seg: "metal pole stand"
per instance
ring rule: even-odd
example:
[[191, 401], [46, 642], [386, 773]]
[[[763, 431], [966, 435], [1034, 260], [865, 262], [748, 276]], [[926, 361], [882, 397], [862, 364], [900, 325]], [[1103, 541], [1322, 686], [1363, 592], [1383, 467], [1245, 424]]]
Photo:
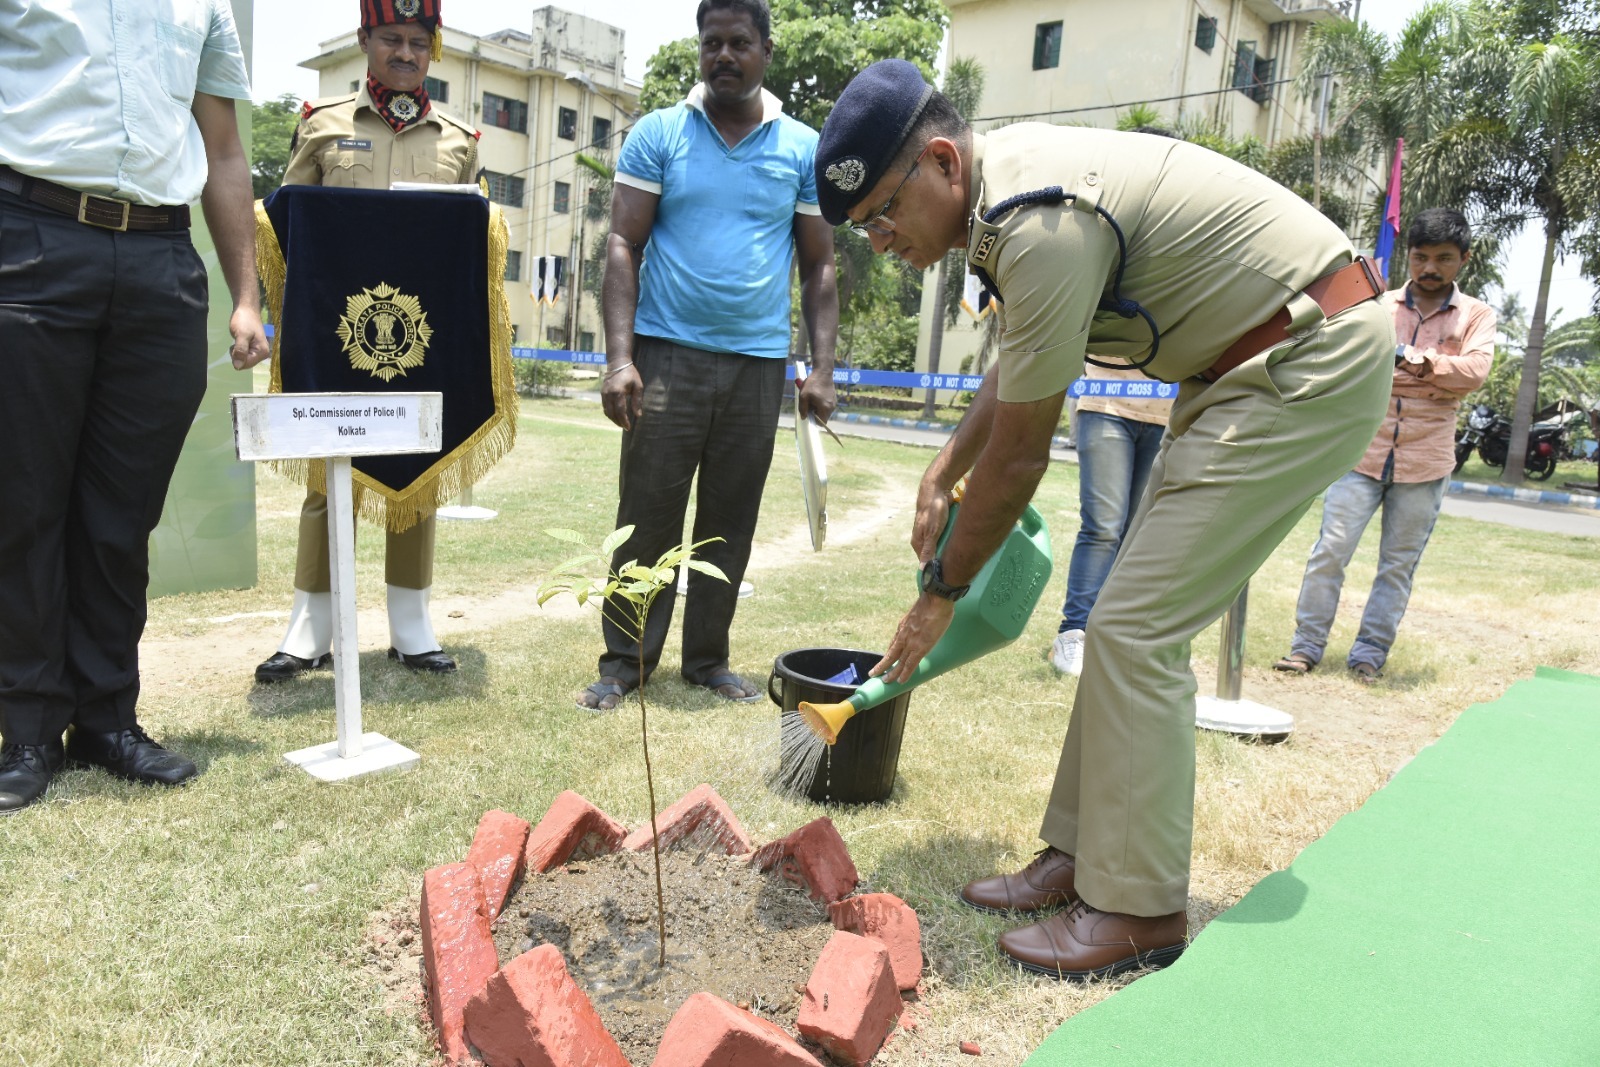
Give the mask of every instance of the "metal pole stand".
[[435, 514], [440, 519], [463, 521], [486, 521], [497, 517], [497, 510], [472, 505], [472, 487], [468, 486], [462, 490], [458, 504], [439, 508]]
[[1279, 743], [1287, 739], [1294, 728], [1294, 718], [1289, 714], [1240, 697], [1244, 654], [1248, 588], [1247, 583], [1223, 617], [1221, 647], [1216, 696], [1196, 698], [1196, 726], [1201, 729], [1226, 733], [1263, 743]]

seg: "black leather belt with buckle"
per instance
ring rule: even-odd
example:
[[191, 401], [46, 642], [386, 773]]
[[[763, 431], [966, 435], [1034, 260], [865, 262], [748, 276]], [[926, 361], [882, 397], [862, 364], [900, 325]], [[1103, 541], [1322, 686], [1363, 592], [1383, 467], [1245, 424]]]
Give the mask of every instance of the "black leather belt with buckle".
[[81, 223], [120, 232], [131, 231], [174, 231], [187, 229], [190, 224], [190, 210], [187, 205], [167, 206], [138, 205], [115, 198], [82, 192], [41, 179], [27, 176], [0, 163], [0, 189], [45, 208], [74, 218]]

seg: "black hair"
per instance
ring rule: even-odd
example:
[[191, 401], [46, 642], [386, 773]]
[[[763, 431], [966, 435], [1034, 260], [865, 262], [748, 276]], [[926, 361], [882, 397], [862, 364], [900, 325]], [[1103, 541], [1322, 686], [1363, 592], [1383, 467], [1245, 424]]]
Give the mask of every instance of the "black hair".
[[762, 41], [769, 40], [771, 35], [771, 15], [767, 0], [701, 0], [696, 13], [697, 31], [703, 31], [705, 18], [710, 11], [725, 9], [743, 12], [749, 16]]
[[1471, 232], [1467, 219], [1461, 211], [1448, 208], [1429, 208], [1418, 213], [1413, 220], [1407, 234], [1407, 249], [1436, 244], [1454, 244], [1464, 256], [1470, 252]]
[[945, 137], [964, 147], [969, 143], [970, 127], [946, 96], [935, 90], [906, 136], [889, 170], [909, 170], [915, 160], [930, 140], [936, 137]]

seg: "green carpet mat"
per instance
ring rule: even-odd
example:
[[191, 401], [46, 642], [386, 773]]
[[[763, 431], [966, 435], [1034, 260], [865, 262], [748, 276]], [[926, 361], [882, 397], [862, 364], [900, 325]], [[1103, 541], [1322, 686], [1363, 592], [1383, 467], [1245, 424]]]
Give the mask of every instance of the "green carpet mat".
[[1600, 678], [1543, 668], [1491, 704], [1470, 706], [1438, 741], [1422, 751], [1384, 787], [1302, 852], [1289, 869], [1266, 877], [1241, 902], [1208, 925], [1174, 967], [1145, 976], [1062, 1025], [1026, 1062], [1026, 1067], [1085, 1067], [1103, 1064], [1230, 1065], [1600, 1065]]

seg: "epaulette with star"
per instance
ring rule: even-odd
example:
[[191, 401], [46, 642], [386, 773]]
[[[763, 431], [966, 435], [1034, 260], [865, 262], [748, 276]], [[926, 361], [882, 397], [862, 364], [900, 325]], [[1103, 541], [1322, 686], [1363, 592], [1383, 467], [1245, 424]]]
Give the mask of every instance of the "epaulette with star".
[[481, 131], [440, 109], [436, 107], [432, 111], [443, 120], [450, 123], [471, 134], [475, 140], [481, 140]]

